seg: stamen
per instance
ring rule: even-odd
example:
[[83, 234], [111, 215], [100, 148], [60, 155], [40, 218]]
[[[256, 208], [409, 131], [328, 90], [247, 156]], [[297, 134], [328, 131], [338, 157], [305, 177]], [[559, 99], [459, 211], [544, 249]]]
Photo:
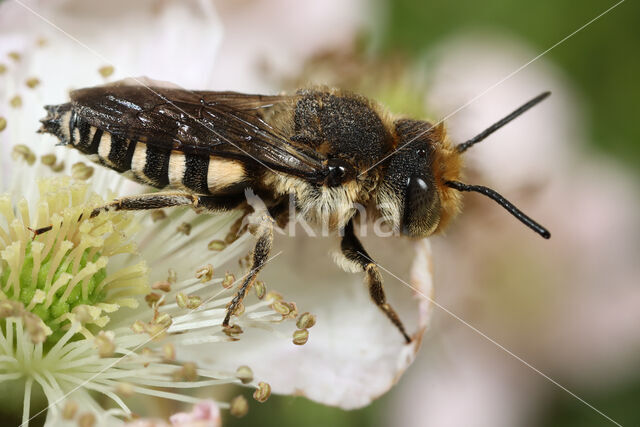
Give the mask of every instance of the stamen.
[[263, 382], [259, 382], [258, 387], [253, 394], [253, 398], [257, 401], [261, 403], [263, 403], [267, 401], [271, 394], [271, 386], [267, 383]]
[[160, 210], [156, 210], [152, 211], [151, 216], [153, 222], [157, 222], [163, 220], [167, 217], [166, 213], [162, 210], [158, 209]]
[[[297, 318], [301, 326], [311, 327], [316, 319], [307, 313], [299, 317], [296, 304], [285, 300], [275, 292], [267, 293], [263, 282], [255, 282], [256, 296], [265, 300], [257, 300], [251, 295], [236, 309], [237, 323], [223, 330], [221, 326], [237, 277], [229, 271], [221, 278], [214, 277], [216, 264], [210, 264], [186, 274], [187, 279], [179, 281], [175, 269], [169, 269], [168, 277], [150, 287], [147, 282], [148, 267], [144, 260], [131, 262], [137, 249], [130, 238], [138, 228], [134, 216], [123, 212], [103, 212], [94, 218], [89, 218], [93, 207], [105, 202], [89, 193], [87, 184], [64, 178], [39, 182], [41, 197], [32, 212], [25, 200], [13, 205], [7, 196], [0, 197], [0, 317], [6, 318], [6, 327], [0, 329], [0, 360], [13, 370], [0, 376], [0, 381], [24, 377], [40, 386], [50, 403], [62, 398], [69, 383], [99, 394], [114, 401], [118, 407], [108, 412], [122, 417], [131, 414], [123, 400], [135, 393], [186, 402], [198, 402], [197, 398], [162, 388], [191, 389], [220, 384], [236, 383], [251, 384], [255, 378], [248, 366], [239, 367], [236, 373], [222, 374], [198, 368], [194, 363], [179, 361], [175, 349], [191, 343], [237, 341], [246, 329], [256, 328], [283, 335], [274, 328], [280, 323]], [[49, 411], [57, 411], [67, 420], [89, 425], [97, 423], [96, 412], [78, 414], [79, 409], [97, 411], [101, 407], [89, 398], [80, 402], [68, 401]], [[238, 397], [231, 404], [217, 403], [220, 408], [231, 408], [235, 416], [245, 415], [249, 405], [244, 397]], [[128, 317], [119, 315], [113, 322], [110, 316], [124, 307], [136, 307], [143, 298], [148, 303]], [[256, 401], [263, 402], [270, 396], [271, 387], [260, 381], [254, 394]], [[41, 160], [46, 165], [56, 165], [57, 159], [52, 155]], [[167, 245], [169, 253], [183, 248], [183, 243]], [[113, 257], [124, 253], [124, 263], [114, 262]], [[29, 229], [47, 229], [34, 237]], [[26, 401], [24, 411], [28, 419], [29, 409]], [[197, 220], [189, 223], [196, 227], [202, 223]], [[173, 233], [174, 227], [163, 227]]]
[[244, 303], [241, 302], [237, 304], [235, 309], [233, 313], [233, 315], [237, 316], [241, 316], [245, 312], [245, 308]]
[[88, 412], [81, 414], [78, 420], [78, 426], [81, 427], [92, 427], [95, 425], [96, 421], [96, 417], [93, 413], [89, 412]]
[[84, 181], [88, 180], [92, 176], [94, 172], [94, 168], [85, 164], [81, 162], [76, 162], [78, 163], [73, 164], [71, 169], [72, 177], [76, 179]]
[[289, 306], [285, 302], [279, 301], [275, 301], [271, 306], [273, 310], [280, 314], [284, 317], [290, 314], [291, 310]]
[[40, 80], [36, 77], [31, 77], [26, 80], [25, 83], [28, 88], [33, 89], [37, 87], [40, 83]]
[[71, 400], [67, 400], [64, 407], [63, 406], [62, 417], [65, 420], [70, 420], [74, 419], [77, 413], [78, 409], [78, 405], [75, 401]]
[[110, 65], [106, 65], [99, 68], [98, 71], [101, 76], [106, 79], [107, 78], [111, 76], [114, 72], [114, 67]]
[[296, 325], [299, 329], [306, 329], [310, 328], [315, 325], [316, 321], [316, 316], [309, 313], [310, 312], [306, 312], [302, 314], [301, 314], [297, 320]]
[[152, 289], [157, 290], [159, 290], [165, 292], [170, 292], [171, 290], [171, 286], [169, 282], [167, 281], [158, 281], [160, 282], [156, 282], [152, 285]]
[[173, 379], [175, 381], [185, 381], [192, 382], [197, 380], [199, 376], [197, 370], [197, 365], [192, 362], [188, 362], [183, 364], [183, 366], [178, 370], [174, 372]]
[[115, 335], [113, 331], [100, 331], [95, 338], [95, 343], [98, 349], [98, 353], [100, 357], [104, 358], [113, 356], [115, 352], [116, 348], [114, 341], [114, 337]]
[[263, 299], [266, 293], [266, 287], [263, 281], [259, 280], [254, 283], [254, 287], [255, 293], [258, 299]]
[[[36, 157], [32, 150], [26, 145], [18, 144], [13, 147], [12, 152], [12, 158], [15, 160], [22, 160], [26, 162], [30, 166], [34, 164], [36, 160]], [[19, 97], [17, 97], [12, 100], [12, 107], [17, 108], [21, 105], [21, 101]]]
[[[9, 102], [11, 106], [12, 107], [16, 109], [21, 107], [22, 105], [22, 99], [20, 95], [16, 95], [10, 99]], [[34, 163], [28, 163], [31, 165]], [[35, 162], [35, 158], [34, 156], [34, 160]]]
[[303, 345], [307, 342], [309, 337], [309, 333], [307, 329], [298, 329], [300, 330], [296, 330], [293, 334], [293, 343], [296, 345]]
[[154, 292], [151, 292], [145, 296], [145, 301], [147, 302], [148, 306], [152, 308], [156, 306], [161, 302], [163, 302], [164, 298], [164, 296]]
[[[19, 301], [26, 306], [25, 311], [35, 313], [55, 332], [68, 326], [69, 322], [76, 321], [104, 326], [110, 319], [102, 313], [117, 311], [120, 304], [137, 305], [131, 296], [147, 293], [149, 288], [146, 282], [147, 267], [141, 263], [115, 271], [108, 275], [106, 271], [111, 254], [135, 252], [135, 247], [128, 241], [133, 231], [130, 215], [119, 213], [109, 213], [96, 218], [79, 221], [79, 218], [88, 218], [92, 206], [87, 206], [87, 198], [97, 199], [88, 194], [86, 185], [71, 181], [67, 178], [40, 181], [41, 199], [37, 206], [38, 226], [49, 229], [34, 238], [28, 231], [33, 225], [28, 205], [24, 199], [17, 204], [18, 218], [14, 214], [8, 196], [0, 196], [0, 221], [0, 244], [0, 288], [8, 299]], [[32, 327], [40, 337], [45, 330], [36, 323], [26, 318], [25, 325]], [[118, 225], [119, 232], [115, 233], [114, 223]], [[61, 332], [55, 335], [56, 340], [62, 336]], [[93, 306], [89, 311], [82, 306]], [[28, 151], [21, 151], [28, 157]]]
[[167, 361], [174, 361], [176, 358], [175, 346], [171, 343], [167, 343], [163, 345], [162, 351], [163, 355], [163, 359]]
[[130, 397], [134, 395], [134, 388], [132, 384], [124, 382], [119, 382], [116, 387], [116, 393], [124, 397]]
[[228, 327], [224, 328], [223, 332], [230, 338], [233, 340], [238, 340], [237, 336], [243, 333], [242, 329], [239, 325], [235, 324]]
[[177, 231], [187, 236], [189, 236], [192, 228], [191, 224], [187, 223], [188, 222], [184, 222], [179, 226], [177, 227]]
[[211, 251], [221, 251], [226, 248], [226, 243], [222, 240], [213, 240], [208, 243], [208, 249]]
[[205, 266], [196, 271], [196, 273], [195, 277], [199, 279], [203, 283], [210, 281], [213, 277], [214, 271], [213, 265], [209, 264]]
[[33, 383], [33, 379], [29, 377], [26, 381], [25, 385], [23, 405], [23, 409], [22, 424], [26, 425], [29, 420], [30, 409], [31, 395], [31, 390]]
[[243, 384], [248, 384], [252, 382], [254, 377], [254, 376], [253, 372], [249, 366], [244, 365], [239, 367], [238, 367], [236, 371], [236, 376], [242, 383]]
[[226, 272], [224, 278], [222, 282], [222, 286], [226, 289], [230, 289], [232, 287], [236, 280], [234, 275], [228, 272]]
[[238, 418], [244, 417], [248, 412], [249, 408], [247, 400], [241, 394], [231, 400], [230, 405], [230, 414]]
[[43, 165], [51, 167], [52, 166], [56, 163], [57, 159], [56, 155], [54, 154], [48, 154], [41, 156], [41, 162]]

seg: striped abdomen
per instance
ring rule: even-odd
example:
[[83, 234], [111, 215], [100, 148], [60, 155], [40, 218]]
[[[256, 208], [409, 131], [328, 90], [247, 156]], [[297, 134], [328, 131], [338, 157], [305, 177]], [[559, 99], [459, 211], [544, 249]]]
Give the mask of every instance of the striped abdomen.
[[163, 149], [140, 141], [135, 141], [117, 136], [89, 124], [78, 115], [71, 104], [45, 107], [50, 114], [42, 121], [43, 125], [39, 132], [50, 133], [58, 137], [62, 144], [72, 146], [85, 154], [92, 160], [133, 178], [139, 182], [159, 188], [169, 187], [183, 189], [199, 194], [214, 194], [246, 179], [246, 172], [242, 164], [236, 161], [217, 157], [188, 154], [179, 151]]

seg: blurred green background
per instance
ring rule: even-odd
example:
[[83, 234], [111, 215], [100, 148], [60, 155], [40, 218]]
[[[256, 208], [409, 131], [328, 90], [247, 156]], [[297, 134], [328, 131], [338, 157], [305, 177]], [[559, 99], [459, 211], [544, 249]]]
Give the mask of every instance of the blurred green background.
[[[638, 170], [640, 166], [640, 128], [637, 124], [636, 113], [640, 96], [640, 82], [637, 77], [640, 73], [640, 30], [638, 26], [640, 7], [638, 2], [626, 1], [547, 53], [544, 58], [553, 62], [565, 72], [585, 97], [587, 121], [590, 126], [590, 143], [603, 153], [613, 155]], [[393, 0], [386, 3], [385, 26], [382, 35], [382, 53], [399, 50], [414, 54], [425, 50], [447, 37], [471, 29], [490, 29], [512, 34], [537, 50], [541, 53], [578, 29], [618, 2], [612, 1], [586, 0], [579, 3], [544, 0], [533, 2], [518, 2], [503, 0], [490, 0], [479, 2], [470, 0], [442, 1]]]
[[[588, 132], [586, 146], [594, 155], [611, 159], [634, 170], [636, 180], [640, 171], [640, 128], [637, 121], [637, 105], [640, 99], [640, 29], [638, 25], [640, 2], [626, 1], [546, 54], [545, 59], [561, 69], [571, 82], [584, 104], [582, 108]], [[586, 0], [580, 3], [545, 0], [533, 2], [517, 2], [506, 0], [488, 0], [481, 2], [469, 0], [444, 1], [390, 0], [381, 3], [377, 32], [364, 37], [375, 42], [364, 47], [380, 59], [399, 54], [409, 58], [418, 57], [443, 40], [458, 33], [476, 30], [491, 30], [518, 39], [541, 53], [617, 3], [612, 1]], [[389, 421], [383, 415], [390, 406], [392, 391], [365, 409], [349, 412], [312, 403], [302, 398], [273, 396], [266, 405], [253, 404], [247, 417], [239, 420], [228, 417], [225, 421], [228, 426], [253, 425], [286, 427], [303, 425], [326, 426], [383, 426]], [[563, 391], [549, 384], [542, 411], [534, 416], [531, 425], [558, 426], [607, 426], [607, 421], [587, 406]], [[604, 388], [601, 393], [573, 388], [574, 392], [623, 425], [640, 425], [640, 382], [637, 375], [615, 389]], [[418, 366], [412, 366], [400, 382], [400, 387]], [[422, 346], [433, 345], [428, 334]]]

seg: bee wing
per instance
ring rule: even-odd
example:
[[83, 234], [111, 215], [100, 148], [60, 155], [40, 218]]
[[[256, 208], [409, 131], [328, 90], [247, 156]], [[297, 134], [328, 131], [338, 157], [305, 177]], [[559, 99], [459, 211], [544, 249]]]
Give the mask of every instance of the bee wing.
[[152, 146], [202, 155], [211, 155], [258, 163], [271, 169], [307, 179], [314, 182], [321, 182], [324, 178], [324, 156], [307, 147], [295, 143], [263, 119], [262, 112], [271, 107], [295, 109], [295, 96], [275, 96], [251, 95], [229, 92], [188, 91], [182, 89], [125, 85], [96, 87], [77, 90], [71, 93], [71, 100], [78, 114], [90, 124], [110, 133], [132, 140], [141, 141]]

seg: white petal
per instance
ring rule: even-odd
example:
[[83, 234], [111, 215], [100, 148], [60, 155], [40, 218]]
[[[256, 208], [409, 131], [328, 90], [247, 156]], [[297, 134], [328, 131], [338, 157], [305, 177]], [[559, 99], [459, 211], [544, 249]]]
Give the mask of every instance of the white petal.
[[[256, 380], [269, 382], [275, 393], [304, 395], [316, 401], [345, 408], [356, 408], [366, 405], [391, 388], [414, 359], [428, 321], [432, 288], [430, 249], [427, 241], [416, 242], [415, 256], [409, 241], [377, 238], [364, 240], [365, 245], [382, 266], [416, 288], [422, 295], [417, 296], [413, 290], [383, 272], [389, 302], [396, 309], [409, 332], [414, 334], [415, 341], [407, 346], [403, 337], [370, 299], [361, 274], [344, 273], [333, 264], [327, 253], [335, 247], [335, 239], [279, 236], [274, 254], [283, 252], [267, 265], [262, 275], [268, 289], [281, 292], [287, 301], [295, 301], [300, 312], [308, 311], [317, 316], [317, 324], [309, 329], [310, 335], [308, 342], [300, 347], [293, 344], [291, 334], [279, 338], [266, 334], [250, 334], [234, 344], [217, 347], [198, 346], [181, 349], [183, 356], [197, 359], [200, 365], [222, 367], [232, 371], [239, 365], [249, 365], [254, 371]], [[411, 262], [414, 257], [413, 268], [409, 274]]]
[[40, 55], [35, 70], [49, 70], [47, 78], [57, 80], [56, 89], [66, 91], [71, 85], [76, 88], [100, 83], [102, 78], [97, 74], [98, 68], [105, 65], [113, 65], [115, 69], [114, 79], [133, 76], [144, 75], [157, 79], [171, 81], [182, 86], [201, 85], [204, 76], [211, 72], [222, 33], [221, 25], [211, 2], [151, 1], [147, 0], [132, 2], [124, 0], [106, 2], [75, 1], [34, 3], [30, 8], [42, 18], [36, 16], [15, 2], [3, 5], [3, 13], [11, 13], [19, 25], [6, 26], [2, 33], [23, 34], [26, 27], [30, 36], [41, 36], [55, 44], [46, 49], [48, 55]]
[[293, 76], [299, 73], [305, 59], [320, 51], [338, 46], [350, 45], [369, 15], [367, 2], [360, 0], [345, 1], [341, 0], [327, 0], [320, 2], [303, 2], [296, 0], [273, 0], [275, 1], [233, 2], [219, 2], [217, 6], [225, 29], [225, 36], [219, 52], [220, 58], [219, 65], [214, 72], [212, 84], [218, 89], [232, 89], [249, 92], [272, 91], [274, 77]]
[[[38, 154], [53, 153], [65, 160], [68, 173], [72, 164], [79, 161], [88, 163], [87, 159], [74, 150], [59, 147], [55, 149], [56, 139], [49, 135], [35, 135], [39, 119], [44, 116], [43, 105], [67, 102], [69, 89], [96, 85], [126, 77], [145, 75], [187, 87], [202, 87], [206, 76], [211, 74], [222, 32], [222, 28], [211, 2], [167, 2], [118, 0], [110, 3], [72, 1], [30, 2], [31, 11], [16, 2], [5, 2], [0, 7], [0, 56], [8, 68], [6, 75], [0, 76], [0, 115], [7, 118], [7, 129], [0, 133], [0, 184], [4, 189], [10, 186], [9, 180], [18, 186], [25, 178], [10, 172], [14, 163], [8, 153], [14, 144], [25, 143]], [[119, 194], [139, 192], [141, 187], [104, 168], [97, 167], [94, 182], [97, 188], [119, 189]], [[17, 94], [23, 98], [23, 106], [18, 109], [7, 108], [7, 99]], [[111, 64], [116, 72], [106, 80], [98, 72], [99, 68]], [[27, 89], [24, 83], [28, 77], [37, 77], [42, 82], [34, 89]], [[9, 51], [19, 52], [23, 57], [18, 63], [4, 59]], [[38, 37], [46, 40], [45, 47], [35, 47]], [[41, 167], [37, 175], [47, 174], [48, 168]], [[19, 165], [18, 170], [23, 170], [25, 165]]]

